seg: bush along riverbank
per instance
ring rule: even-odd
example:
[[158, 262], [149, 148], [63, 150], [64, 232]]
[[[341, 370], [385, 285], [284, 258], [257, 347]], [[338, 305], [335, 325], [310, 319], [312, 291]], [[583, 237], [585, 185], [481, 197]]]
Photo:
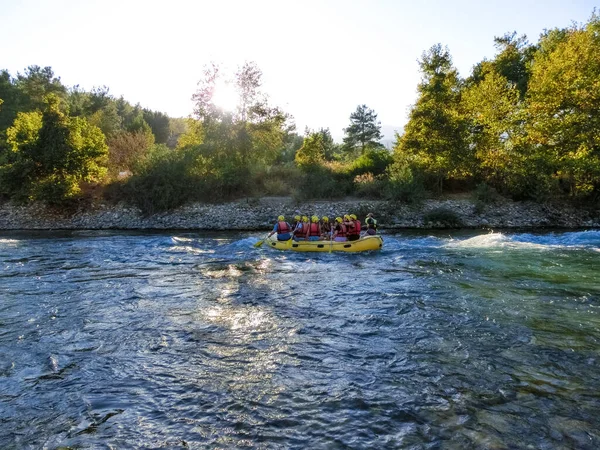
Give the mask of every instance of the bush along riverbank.
[[329, 202], [320, 201], [297, 204], [289, 198], [248, 199], [222, 204], [192, 204], [169, 212], [145, 216], [137, 208], [121, 205], [98, 204], [76, 211], [57, 210], [38, 203], [22, 206], [6, 203], [0, 205], [0, 229], [9, 230], [94, 229], [186, 229], [213, 230], [268, 230], [280, 213], [290, 220], [297, 210], [304, 214], [333, 217], [347, 213], [356, 213], [361, 219], [369, 212], [373, 212], [378, 220], [382, 229], [401, 229], [406, 228], [429, 229], [466, 228], [600, 228], [600, 209], [584, 209], [569, 205], [546, 204], [504, 201], [493, 205], [482, 205], [469, 199], [426, 200], [417, 206], [384, 201], [367, 201], [353, 200]]

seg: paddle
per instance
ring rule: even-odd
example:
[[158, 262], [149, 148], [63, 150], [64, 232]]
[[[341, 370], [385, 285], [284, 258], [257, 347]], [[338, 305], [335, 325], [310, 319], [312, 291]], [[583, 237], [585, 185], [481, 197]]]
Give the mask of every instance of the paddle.
[[268, 233], [265, 237], [254, 244], [254, 247], [257, 248], [263, 245], [264, 241], [269, 237], [269, 235]]

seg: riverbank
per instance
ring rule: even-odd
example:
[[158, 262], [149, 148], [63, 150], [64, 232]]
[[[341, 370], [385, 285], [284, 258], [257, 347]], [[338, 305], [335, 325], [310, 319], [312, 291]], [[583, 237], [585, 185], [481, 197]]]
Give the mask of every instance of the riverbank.
[[319, 201], [297, 204], [286, 196], [260, 199], [248, 199], [216, 205], [206, 204], [189, 205], [170, 212], [144, 216], [137, 208], [121, 205], [98, 204], [73, 212], [61, 211], [38, 204], [20, 206], [7, 203], [0, 205], [0, 229], [7, 230], [82, 229], [191, 229], [214, 230], [264, 230], [271, 227], [276, 216], [283, 213], [289, 219], [297, 209], [305, 214], [334, 217], [346, 213], [356, 213], [360, 218], [368, 212], [373, 212], [384, 229], [420, 228], [425, 229], [462, 228], [565, 228], [600, 227], [600, 210], [577, 208], [571, 205], [558, 205], [505, 201], [499, 204], [482, 206], [468, 199], [427, 200], [417, 206], [380, 201], [366, 201], [354, 200], [327, 202]]

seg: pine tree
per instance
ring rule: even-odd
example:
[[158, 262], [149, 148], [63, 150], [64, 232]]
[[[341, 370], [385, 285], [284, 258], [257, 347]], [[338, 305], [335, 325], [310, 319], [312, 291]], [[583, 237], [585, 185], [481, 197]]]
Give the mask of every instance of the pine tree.
[[350, 153], [354, 153], [357, 148], [359, 148], [362, 155], [367, 147], [381, 147], [379, 140], [383, 137], [381, 133], [381, 124], [377, 119], [377, 114], [365, 105], [359, 105], [356, 110], [350, 116], [350, 126], [344, 129], [346, 136], [343, 140], [345, 149]]

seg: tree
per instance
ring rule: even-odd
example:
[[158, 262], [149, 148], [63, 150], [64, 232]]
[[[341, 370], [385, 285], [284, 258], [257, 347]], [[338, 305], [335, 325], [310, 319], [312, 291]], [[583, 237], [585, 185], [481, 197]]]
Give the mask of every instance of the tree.
[[296, 164], [300, 167], [308, 170], [313, 167], [321, 164], [325, 158], [325, 151], [326, 145], [323, 133], [319, 132], [307, 132], [302, 147], [297, 152], [295, 158]]
[[155, 137], [155, 142], [159, 144], [166, 144], [168, 140], [170, 133], [170, 124], [168, 115], [161, 112], [156, 111], [152, 111], [148, 109], [143, 109], [143, 117], [146, 122], [150, 127]]
[[238, 111], [237, 111], [239, 120], [243, 122], [248, 120], [253, 107], [257, 106], [260, 94], [259, 90], [262, 84], [262, 72], [255, 62], [245, 62], [243, 66], [239, 67], [235, 75], [235, 83], [239, 98]]
[[536, 50], [535, 46], [529, 44], [526, 35], [518, 37], [516, 32], [511, 33], [507, 33], [503, 36], [494, 38], [495, 45], [499, 52], [492, 63], [496, 72], [503, 76], [519, 91], [521, 100], [523, 99], [527, 91], [530, 74], [530, 65]]
[[101, 107], [93, 107], [89, 108], [89, 112], [94, 111], [83, 116], [88, 120], [90, 124], [98, 127], [108, 139], [122, 131], [123, 120], [118, 113], [117, 107], [114, 101], [110, 101]]
[[198, 119], [206, 123], [219, 118], [220, 114], [220, 110], [214, 103], [213, 99], [215, 92], [217, 82], [221, 77], [220, 73], [221, 71], [220, 66], [212, 62], [209, 66], [205, 66], [203, 73], [203, 77], [198, 83], [199, 89], [192, 95], [192, 100], [195, 102], [194, 113]]
[[537, 154], [548, 162], [553, 173], [572, 195], [588, 195], [600, 191], [600, 110], [600, 16], [594, 12], [589, 22], [582, 27], [574, 26], [566, 31], [557, 30], [546, 34], [540, 41], [540, 51], [535, 54], [529, 91], [527, 132], [531, 143]]
[[356, 110], [350, 116], [350, 126], [344, 129], [346, 136], [343, 140], [345, 149], [353, 154], [358, 147], [362, 155], [367, 147], [382, 147], [379, 141], [383, 136], [381, 133], [381, 124], [377, 119], [377, 114], [365, 105], [359, 105]]
[[108, 165], [109, 175], [113, 177], [118, 176], [119, 172], [126, 171], [133, 171], [135, 163], [141, 160], [148, 152], [153, 143], [148, 137], [147, 133], [140, 131], [134, 132], [122, 131], [108, 139], [108, 146], [109, 150]]
[[51, 94], [46, 97], [46, 103], [40, 119], [39, 113], [21, 113], [13, 126], [6, 131], [15, 156], [0, 168], [0, 181], [3, 191], [17, 198], [47, 201], [51, 203], [60, 204], [77, 196], [80, 192], [79, 185], [82, 181], [96, 181], [105, 174], [106, 168], [107, 147], [104, 141], [104, 136], [98, 127], [90, 125], [84, 118], [71, 118], [63, 113], [64, 106], [56, 95]]
[[191, 148], [200, 146], [203, 143], [205, 135], [204, 127], [200, 121], [191, 118], [187, 118], [185, 122], [186, 127], [185, 131], [181, 132], [178, 139], [176, 148], [179, 149]]
[[20, 148], [29, 146], [36, 142], [39, 136], [39, 131], [42, 126], [42, 113], [38, 111], [26, 113], [18, 113], [13, 126], [7, 129], [7, 143], [13, 152], [18, 152]]
[[466, 116], [470, 119], [471, 143], [477, 163], [477, 172], [482, 180], [501, 190], [514, 190], [515, 184], [520, 182], [514, 178], [520, 170], [520, 166], [523, 162], [522, 146], [523, 136], [523, 108], [518, 87], [496, 71], [495, 67], [491, 64], [486, 64], [484, 72], [480, 81], [466, 89], [461, 100]]
[[460, 107], [461, 81], [456, 70], [453, 66], [450, 54], [447, 48], [442, 48], [441, 44], [436, 44], [423, 54], [419, 62], [422, 75], [422, 79], [418, 87], [419, 96], [416, 103], [411, 109], [408, 123], [405, 127], [405, 132], [398, 140], [395, 147], [397, 159], [414, 161], [435, 179], [435, 187], [438, 192], [442, 192], [443, 182], [451, 176], [463, 176], [468, 174], [472, 164], [472, 153], [467, 144], [467, 124]]
[[62, 84], [59, 77], [55, 77], [51, 67], [46, 67], [42, 68], [36, 65], [27, 67], [24, 74], [18, 73], [15, 82], [16, 87], [22, 92], [25, 103], [22, 107], [21, 111], [31, 111], [35, 109], [43, 109], [46, 96], [53, 94], [62, 99], [66, 98], [67, 91], [66, 87]]
[[23, 92], [19, 90], [14, 81], [7, 70], [2, 70], [0, 73], [0, 96], [3, 100], [3, 105], [1, 110], [0, 108], [0, 133], [7, 129], [14, 121], [18, 113], [25, 111], [26, 98]]

